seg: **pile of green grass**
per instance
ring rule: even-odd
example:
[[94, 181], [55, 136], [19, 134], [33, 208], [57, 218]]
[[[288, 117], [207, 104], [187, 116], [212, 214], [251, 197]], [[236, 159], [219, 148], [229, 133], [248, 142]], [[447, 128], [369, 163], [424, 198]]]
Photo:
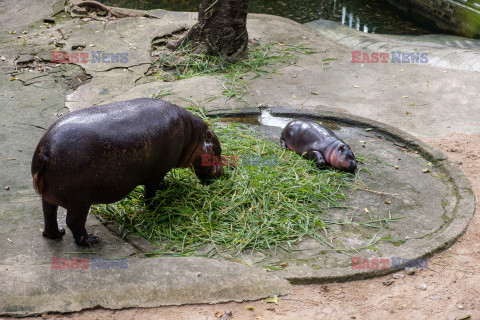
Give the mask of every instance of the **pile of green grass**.
[[[174, 169], [166, 177], [163, 189], [157, 193], [156, 200], [159, 204], [154, 211], [149, 210], [143, 196], [143, 186], [139, 186], [125, 199], [115, 204], [95, 206], [92, 210], [104, 219], [116, 221], [130, 231], [162, 246], [166, 251], [181, 253], [189, 252], [207, 246], [214, 248], [213, 254], [221, 250], [227, 250], [233, 254], [249, 249], [254, 250], [274, 249], [278, 246], [289, 246], [307, 235], [321, 240], [320, 235], [327, 227], [323, 219], [325, 214], [330, 208], [345, 205], [346, 201], [343, 191], [350, 185], [355, 176], [333, 169], [319, 170], [312, 161], [308, 161], [268, 140], [262, 138], [250, 127], [240, 124], [224, 124], [210, 120], [210, 126], [214, 129], [222, 144], [222, 155], [231, 156], [238, 156], [237, 166], [224, 167], [225, 175], [208, 185], [201, 185], [190, 169]], [[254, 157], [276, 161], [265, 162], [263, 166], [250, 166], [241, 159], [248, 157]]]

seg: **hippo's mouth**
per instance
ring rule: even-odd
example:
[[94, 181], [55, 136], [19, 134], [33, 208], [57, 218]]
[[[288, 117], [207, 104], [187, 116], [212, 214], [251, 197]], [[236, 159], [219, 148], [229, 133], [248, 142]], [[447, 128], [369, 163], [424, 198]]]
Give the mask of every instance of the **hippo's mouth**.
[[215, 166], [214, 167], [214, 172], [213, 176], [216, 178], [218, 178], [224, 174], [222, 166], [217, 166], [219, 165]]

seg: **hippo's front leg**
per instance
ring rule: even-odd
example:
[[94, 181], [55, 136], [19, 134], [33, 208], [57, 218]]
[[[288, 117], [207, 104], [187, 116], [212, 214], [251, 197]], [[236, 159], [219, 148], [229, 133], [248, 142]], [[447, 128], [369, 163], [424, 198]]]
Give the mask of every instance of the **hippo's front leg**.
[[319, 151], [315, 150], [310, 150], [312, 151], [309, 151], [304, 154], [304, 158], [311, 160], [315, 160], [315, 163], [316, 161], [318, 167], [324, 167], [327, 165], [326, 161], [323, 156]]
[[280, 139], [280, 146], [285, 149], [289, 149], [288, 148], [286, 144], [285, 140], [282, 136]]
[[73, 236], [75, 240], [76, 244], [88, 247], [90, 247], [100, 241], [99, 237], [88, 234], [85, 227], [87, 216], [89, 211], [90, 205], [86, 206], [80, 207], [71, 207], [67, 208], [67, 213], [66, 222], [68, 227], [72, 232]]
[[148, 202], [148, 208], [152, 211], [154, 211], [158, 205], [158, 203], [154, 200], [156, 193], [157, 190], [161, 189], [161, 188], [163, 184], [163, 177], [159, 183], [155, 183], [145, 184], [145, 200], [147, 204]]

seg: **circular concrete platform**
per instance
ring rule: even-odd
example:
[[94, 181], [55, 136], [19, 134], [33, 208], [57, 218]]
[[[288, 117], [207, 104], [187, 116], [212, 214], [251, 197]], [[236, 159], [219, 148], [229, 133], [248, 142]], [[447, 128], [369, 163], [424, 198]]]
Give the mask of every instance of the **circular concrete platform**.
[[345, 281], [380, 275], [410, 266], [428, 268], [428, 256], [451, 245], [465, 230], [475, 210], [474, 197], [468, 180], [461, 171], [441, 153], [407, 133], [378, 122], [354, 116], [329, 112], [308, 113], [299, 108], [277, 107], [270, 110], [249, 109], [238, 112], [216, 112], [209, 115], [238, 120], [244, 118], [250, 125], [258, 119], [257, 129], [267, 137], [278, 143], [281, 130], [286, 123], [293, 118], [314, 118], [328, 126], [353, 149], [356, 155], [364, 159], [360, 165], [357, 186], [347, 191], [348, 208], [331, 210], [324, 219], [329, 221], [331, 228], [322, 235], [326, 242], [305, 238], [298, 244], [287, 250], [280, 249], [273, 253], [260, 252], [246, 255], [241, 258], [251, 263], [271, 268], [276, 273], [294, 283], [314, 283], [334, 281]]

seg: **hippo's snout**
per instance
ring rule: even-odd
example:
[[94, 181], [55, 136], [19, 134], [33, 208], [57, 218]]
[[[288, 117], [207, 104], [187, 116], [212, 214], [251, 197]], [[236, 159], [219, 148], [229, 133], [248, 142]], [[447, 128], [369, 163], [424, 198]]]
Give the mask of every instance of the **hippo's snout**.
[[354, 173], [356, 171], [357, 167], [356, 161], [354, 160], [352, 161], [350, 161], [345, 171], [352, 173]]

